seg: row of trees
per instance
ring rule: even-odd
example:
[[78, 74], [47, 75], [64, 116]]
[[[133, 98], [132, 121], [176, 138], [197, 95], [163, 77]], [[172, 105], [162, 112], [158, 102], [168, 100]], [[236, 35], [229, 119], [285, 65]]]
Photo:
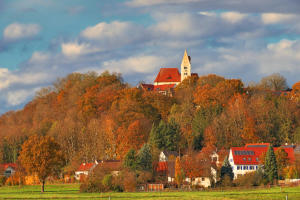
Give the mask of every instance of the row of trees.
[[120, 74], [105, 72], [100, 75], [93, 73], [82, 74], [74, 73], [57, 81], [53, 86], [43, 89], [37, 93], [36, 97], [21, 110], [8, 112], [0, 117], [0, 162], [16, 162], [20, 153], [22, 144], [32, 135], [47, 136], [53, 137], [60, 146], [69, 170], [73, 170], [82, 162], [91, 162], [95, 160], [112, 159], [123, 159], [130, 149], [137, 151], [148, 141], [153, 156], [153, 160], [157, 160], [159, 150], [171, 150], [192, 153], [206, 147], [210, 149], [228, 149], [232, 146], [241, 146], [250, 142], [269, 142], [276, 146], [286, 143], [300, 143], [300, 82], [294, 85], [291, 92], [282, 93], [274, 90], [285, 89], [286, 83], [283, 77], [276, 75], [264, 78], [261, 84], [256, 84], [246, 87], [242, 81], [237, 79], [228, 79], [215, 75], [188, 78], [175, 88], [174, 96], [166, 96], [155, 92], [143, 91], [124, 82]]

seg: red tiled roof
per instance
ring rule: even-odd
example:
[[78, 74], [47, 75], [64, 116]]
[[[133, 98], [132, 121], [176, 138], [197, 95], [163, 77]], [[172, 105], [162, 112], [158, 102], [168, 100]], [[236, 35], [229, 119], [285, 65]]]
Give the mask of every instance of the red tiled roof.
[[154, 85], [152, 84], [141, 84], [141, 88], [147, 91], [153, 91]]
[[166, 162], [158, 162], [156, 169], [157, 172], [167, 172], [168, 170], [168, 163]]
[[97, 164], [94, 163], [82, 163], [77, 170], [78, 171], [90, 171], [92, 167], [95, 167], [93, 166]]
[[[292, 165], [295, 161], [295, 158], [294, 151], [293, 147], [286, 147], [282, 146], [284, 147], [280, 147], [283, 148], [288, 155], [289, 161]], [[274, 151], [277, 151], [279, 147], [275, 148], [274, 147]]]
[[9, 166], [10, 167], [14, 169], [18, 168], [17, 167], [17, 164], [13, 163], [3, 163], [5, 164], [0, 164], [0, 169], [6, 170]]
[[[268, 143], [259, 143], [255, 144], [246, 144], [245, 147], [232, 147], [231, 149], [234, 162], [235, 165], [259, 165], [260, 160], [259, 162], [260, 156], [264, 153], [266, 153], [270, 144]], [[290, 162], [293, 163], [295, 159], [294, 154], [293, 148], [291, 147], [283, 148], [287, 153]], [[279, 148], [274, 148], [274, 152], [275, 151]]]
[[156, 82], [180, 82], [181, 80], [181, 74], [179, 72], [178, 68], [161, 68], [155, 80], [153, 81]]
[[164, 85], [154, 85], [154, 86], [153, 90], [156, 91], [164, 91], [169, 89], [174, 88], [175, 84], [166, 84]]
[[169, 84], [159, 85], [145, 84], [141, 84], [142, 88], [147, 91], [165, 91], [167, 90], [175, 87], [175, 84]]

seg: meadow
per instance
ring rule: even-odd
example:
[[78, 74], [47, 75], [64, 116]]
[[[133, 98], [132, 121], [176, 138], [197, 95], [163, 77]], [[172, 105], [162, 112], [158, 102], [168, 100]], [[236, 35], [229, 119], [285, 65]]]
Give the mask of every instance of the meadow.
[[0, 199], [108, 199], [112, 200], [116, 199], [123, 200], [131, 199], [140, 200], [161, 200], [174, 199], [183, 200], [187, 199], [196, 200], [260, 200], [285, 200], [287, 195], [289, 200], [293, 200], [300, 199], [300, 187], [296, 187], [282, 188], [276, 187], [268, 189], [248, 189], [238, 190], [238, 189], [222, 191], [208, 191], [186, 192], [147, 192], [125, 193], [79, 193], [79, 184], [63, 184], [61, 185], [46, 185], [44, 194], [40, 192], [40, 186], [10, 186], [0, 187]]

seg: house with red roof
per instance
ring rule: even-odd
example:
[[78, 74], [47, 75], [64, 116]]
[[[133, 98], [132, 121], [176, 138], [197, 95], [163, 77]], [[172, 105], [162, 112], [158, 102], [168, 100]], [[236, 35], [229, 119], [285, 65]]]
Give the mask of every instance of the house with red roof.
[[13, 175], [16, 171], [17, 167], [17, 164], [13, 163], [3, 163], [5, 164], [0, 164], [0, 171], [4, 173], [2, 174], [7, 177], [9, 177]]
[[80, 177], [87, 176], [88, 176], [91, 171], [98, 165], [98, 162], [96, 161], [92, 163], [82, 163], [75, 172], [75, 178], [76, 180], [80, 180], [82, 178]]
[[109, 170], [110, 170], [113, 175], [119, 173], [120, 169], [121, 169], [122, 163], [120, 160], [101, 160], [99, 161], [95, 160], [95, 162], [91, 163], [82, 163], [75, 172], [75, 176], [76, 180], [80, 180], [82, 176], [88, 176], [90, 172], [94, 170], [97, 167], [103, 167]]
[[[266, 153], [270, 145], [270, 143], [257, 143], [253, 144], [247, 144], [243, 147], [233, 147], [230, 149], [229, 156], [228, 158], [233, 170], [234, 176], [235, 179], [239, 176], [247, 173], [256, 171], [261, 163], [260, 160], [262, 156], [262, 155]], [[280, 147], [283, 148], [288, 155], [289, 162], [292, 164], [295, 162], [294, 150], [292, 146], [284, 146]], [[275, 151], [279, 148], [275, 146], [274, 151]]]
[[161, 68], [157, 76], [154, 81], [154, 84], [141, 84], [140, 87], [146, 91], [156, 91], [163, 94], [171, 96], [175, 87], [179, 84], [186, 78], [190, 76], [199, 76], [195, 73], [191, 73], [191, 57], [189, 56], [188, 55], [186, 50], [185, 50], [181, 65], [181, 74], [178, 69], [179, 68]]

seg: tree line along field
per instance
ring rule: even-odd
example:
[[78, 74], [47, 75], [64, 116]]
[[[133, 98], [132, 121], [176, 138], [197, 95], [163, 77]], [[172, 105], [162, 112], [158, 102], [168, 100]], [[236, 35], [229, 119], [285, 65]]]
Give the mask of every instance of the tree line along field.
[[19, 187], [20, 186], [0, 187], [0, 199], [110, 199], [120, 199], [124, 200], [129, 199], [143, 199], [147, 200], [172, 199], [178, 199], [182, 200], [186, 199], [203, 200], [201, 199], [210, 200], [238, 200], [253, 200], [257, 199], [272, 200], [279, 200], [286, 199], [287, 195], [289, 200], [293, 200], [300, 199], [300, 186], [296, 187], [278, 188], [280, 187], [257, 189], [230, 190], [220, 191], [204, 191], [182, 192], [175, 191], [173, 192], [147, 192], [125, 193], [79, 193], [79, 184], [64, 184], [60, 185], [46, 185], [46, 192], [42, 194], [40, 191], [40, 185], [29, 186], [25, 186]]

